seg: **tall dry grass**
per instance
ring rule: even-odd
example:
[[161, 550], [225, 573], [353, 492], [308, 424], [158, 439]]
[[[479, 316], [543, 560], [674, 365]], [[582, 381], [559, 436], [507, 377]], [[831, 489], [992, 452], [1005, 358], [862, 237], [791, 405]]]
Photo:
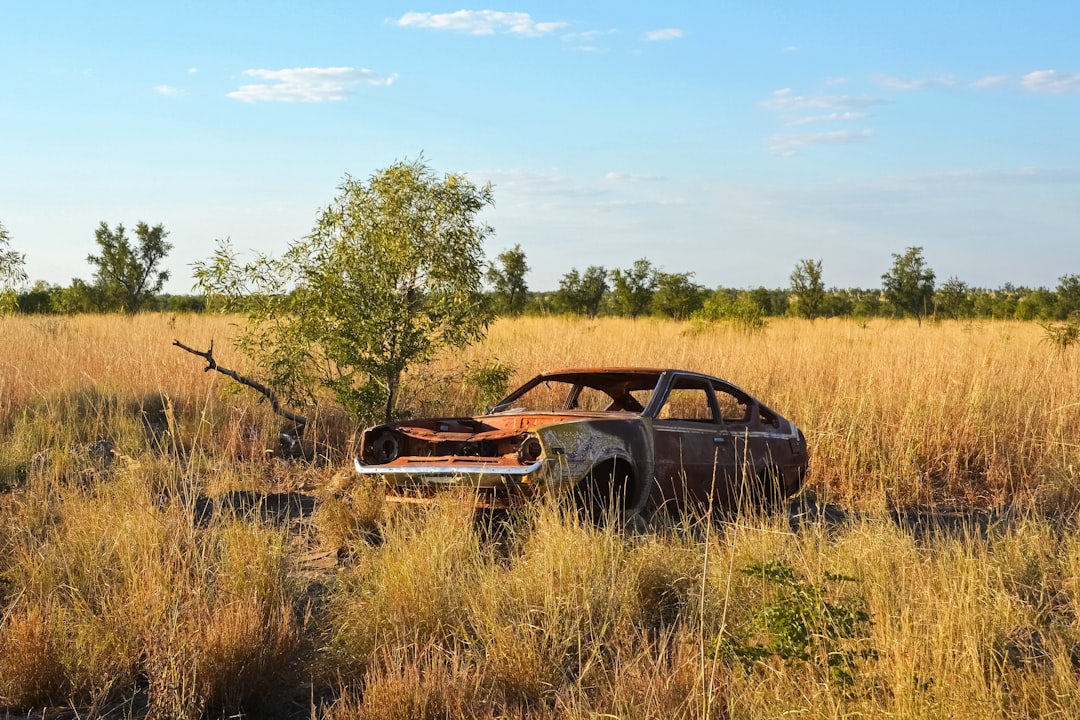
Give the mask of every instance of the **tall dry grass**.
[[[1078, 357], [1060, 356], [1041, 341], [1041, 328], [1025, 325], [774, 320], [762, 334], [660, 321], [529, 319], [499, 321], [481, 346], [437, 360], [429, 374], [409, 377], [411, 406], [466, 413], [479, 401], [460, 369], [497, 359], [514, 367], [515, 382], [560, 365], [684, 366], [731, 379], [801, 425], [812, 449], [811, 490], [857, 513], [841, 525], [810, 523], [794, 531], [783, 517], [743, 518], [725, 525], [686, 522], [635, 535], [587, 527], [547, 505], [490, 526], [454, 504], [389, 511], [372, 493], [352, 485], [347, 466], [293, 464], [272, 456], [280, 423], [266, 407], [170, 344], [173, 338], [202, 347], [213, 337], [220, 362], [253, 373], [228, 347], [228, 319], [139, 315], [134, 318], [0, 319], [0, 557], [0, 707], [24, 713], [47, 706], [77, 708], [81, 716], [215, 717], [233, 714], [343, 718], [572, 717], [1022, 717], [1071, 716], [1080, 702], [1080, 542], [1070, 528], [1076, 508], [1080, 417]], [[894, 521], [885, 509], [933, 504], [1024, 509], [1016, 515], [932, 533]], [[806, 630], [799, 655], [777, 653], [778, 631]], [[789, 587], [752, 570], [770, 565], [791, 571]], [[841, 625], [846, 609], [864, 610], [870, 622]], [[739, 647], [762, 650], [751, 663], [740, 660]], [[850, 663], [850, 679], [833, 671], [837, 658]]]
[[651, 320], [524, 319], [497, 323], [486, 342], [451, 360], [478, 363], [492, 357], [514, 365], [519, 382], [542, 370], [566, 366], [650, 366], [688, 368], [730, 379], [797, 423], [806, 432], [812, 453], [811, 485], [837, 501], [875, 507], [941, 503], [991, 506], [1038, 501], [1075, 503], [1080, 480], [1080, 355], [1062, 356], [1043, 340], [1044, 330], [1034, 323], [945, 323], [920, 325], [913, 321], [773, 320], [763, 332], [747, 334], [730, 325], [707, 326]]

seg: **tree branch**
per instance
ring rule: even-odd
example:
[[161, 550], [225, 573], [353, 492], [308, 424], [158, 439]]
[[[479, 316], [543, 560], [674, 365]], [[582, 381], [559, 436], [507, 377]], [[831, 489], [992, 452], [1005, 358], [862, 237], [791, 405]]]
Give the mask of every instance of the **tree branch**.
[[273, 412], [297, 424], [292, 433], [297, 439], [301, 436], [308, 421], [306, 417], [283, 408], [275, 392], [270, 388], [233, 370], [220, 366], [213, 356], [213, 341], [211, 341], [209, 349], [205, 351], [200, 351], [185, 345], [178, 340], [174, 340], [173, 345], [187, 352], [203, 358], [208, 363], [203, 372], [216, 371], [232, 379], [261, 393], [269, 401]]

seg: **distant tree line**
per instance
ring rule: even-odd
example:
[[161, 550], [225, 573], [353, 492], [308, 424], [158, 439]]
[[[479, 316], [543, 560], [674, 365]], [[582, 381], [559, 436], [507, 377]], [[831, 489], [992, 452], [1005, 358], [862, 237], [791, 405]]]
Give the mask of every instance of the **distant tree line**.
[[[498, 256], [488, 276], [503, 278], [503, 285], [494, 284], [491, 293], [497, 309], [504, 314], [566, 314], [590, 317], [603, 316], [717, 320], [732, 319], [751, 324], [768, 317], [794, 316], [808, 318], [842, 317], [861, 318], [972, 319], [1063, 320], [1080, 315], [1080, 275], [1062, 275], [1055, 289], [1015, 286], [1009, 283], [995, 289], [972, 287], [954, 276], [937, 285], [935, 274], [925, 261], [922, 247], [912, 246], [893, 256], [893, 264], [884, 274], [879, 288], [827, 288], [822, 260], [800, 259], [792, 271], [787, 288], [708, 288], [694, 281], [694, 272], [666, 272], [644, 257], [625, 268], [586, 267], [584, 271], [573, 268], [561, 277], [557, 291], [530, 292], [524, 280], [528, 266], [519, 246]], [[512, 305], [503, 288], [510, 276], [516, 291]]]
[[[526, 278], [531, 268], [519, 244], [498, 254], [483, 270], [491, 312], [502, 316], [560, 314], [593, 317], [601, 316], [715, 320], [733, 319], [750, 325], [772, 317], [791, 316], [810, 318], [846, 317], [853, 318], [980, 319], [1057, 321], [1080, 317], [1080, 274], [1063, 274], [1055, 288], [1006, 285], [994, 289], [973, 287], [955, 276], [940, 283], [924, 259], [922, 247], [913, 246], [893, 255], [893, 264], [881, 277], [881, 286], [873, 288], [827, 288], [821, 259], [801, 259], [793, 268], [786, 288], [707, 287], [695, 281], [694, 272], [669, 272], [643, 257], [624, 268], [573, 267], [559, 279], [557, 290], [537, 291], [530, 289]], [[153, 311], [174, 312], [201, 312], [208, 307], [204, 295], [162, 294], [161, 290], [170, 273], [159, 268], [171, 249], [164, 226], [138, 223], [132, 235], [120, 223], [113, 228], [103, 221], [93, 235], [98, 250], [86, 257], [95, 273], [90, 281], [74, 278], [68, 287], [37, 281], [27, 287], [24, 255], [13, 250], [10, 236], [0, 223], [0, 310], [37, 314], [62, 314]]]

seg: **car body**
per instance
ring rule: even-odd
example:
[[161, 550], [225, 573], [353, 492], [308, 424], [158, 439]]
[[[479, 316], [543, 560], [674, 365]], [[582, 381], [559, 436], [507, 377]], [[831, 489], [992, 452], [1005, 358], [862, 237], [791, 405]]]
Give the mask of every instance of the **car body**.
[[391, 500], [424, 502], [447, 492], [460, 492], [478, 507], [507, 508], [547, 495], [570, 495], [596, 515], [614, 507], [627, 517], [648, 516], [660, 509], [681, 512], [691, 507], [727, 510], [777, 501], [796, 492], [803, 484], [808, 458], [804, 435], [794, 424], [726, 380], [684, 370], [648, 368], [584, 368], [542, 373], [518, 388], [481, 416], [413, 420], [374, 426], [363, 432], [356, 468], [361, 477], [383, 483]]

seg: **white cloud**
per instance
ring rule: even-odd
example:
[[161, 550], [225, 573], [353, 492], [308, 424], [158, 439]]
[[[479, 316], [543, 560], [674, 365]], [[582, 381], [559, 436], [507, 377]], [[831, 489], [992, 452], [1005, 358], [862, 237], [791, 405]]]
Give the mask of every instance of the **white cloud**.
[[991, 75], [989, 76], [985, 76], [971, 83], [971, 87], [981, 88], [996, 87], [1008, 84], [1011, 79], [1009, 75]]
[[604, 44], [605, 39], [618, 33], [617, 29], [596, 30], [561, 34], [560, 39], [569, 45], [574, 50], [587, 53], [607, 53], [611, 49]]
[[613, 29], [607, 30], [596, 30], [573, 33], [567, 33], [560, 36], [564, 41], [571, 42], [590, 43], [605, 36], [617, 34], [619, 30]]
[[784, 88], [774, 92], [771, 99], [762, 103], [767, 107], [774, 110], [829, 109], [860, 108], [883, 104], [883, 99], [863, 96], [838, 95], [832, 96], [798, 96], [792, 95], [790, 88]]
[[154, 85], [154, 90], [157, 94], [170, 97], [182, 95], [183, 91], [176, 87], [164, 84]]
[[781, 52], [786, 53], [793, 53], [798, 50], [798, 46], [794, 45], [789, 45], [781, 48]]
[[564, 193], [571, 181], [570, 177], [557, 171], [550, 171], [546, 172], [521, 169], [478, 169], [465, 172], [470, 177], [482, 178], [499, 188], [529, 193], [560, 194]]
[[955, 78], [950, 75], [945, 75], [934, 78], [922, 79], [907, 79], [886, 75], [878, 75], [874, 77], [878, 82], [893, 89], [904, 90], [910, 90], [921, 89], [929, 87], [947, 87], [955, 85]]
[[475, 35], [490, 35], [502, 33], [523, 36], [538, 36], [550, 33], [567, 26], [566, 22], [535, 22], [529, 13], [519, 12], [505, 12], [489, 10], [460, 10], [455, 12], [438, 14], [414, 12], [407, 12], [395, 23], [399, 26], [454, 31]]
[[1026, 89], [1033, 92], [1041, 92], [1057, 94], [1071, 92], [1080, 92], [1080, 73], [1059, 73], [1054, 70], [1042, 70], [1029, 73], [1022, 78], [1021, 85]]
[[318, 102], [343, 100], [355, 85], [388, 86], [397, 78], [396, 74], [382, 79], [371, 70], [346, 67], [323, 68], [311, 67], [307, 68], [287, 68], [278, 70], [252, 69], [244, 71], [245, 75], [269, 81], [265, 83], [245, 85], [227, 95], [228, 97], [250, 103], [259, 102]]
[[770, 145], [770, 152], [776, 155], [785, 156], [793, 156], [806, 146], [815, 145], [847, 144], [868, 140], [872, 135], [871, 130], [861, 130], [859, 131], [836, 131], [824, 133], [797, 135], [786, 135], [774, 137]]
[[655, 175], [640, 173], [623, 173], [612, 171], [605, 174], [605, 181], [612, 183], [637, 182], [654, 182], [663, 180], [664, 178]]
[[848, 111], [843, 112], [837, 112], [821, 115], [801, 117], [789, 122], [788, 125], [804, 125], [818, 122], [841, 121], [863, 119], [871, 116], [867, 113]]
[[645, 33], [645, 39], [651, 42], [658, 41], [665, 41], [683, 38], [684, 33], [681, 29], [673, 28], [663, 28], [661, 29], [653, 30]]
[[190, 67], [187, 72], [190, 74], [195, 74], [198, 72], [198, 68], [194, 67]]
[[970, 185], [1011, 185], [1024, 184], [1075, 185], [1080, 183], [1080, 170], [1069, 168], [1045, 168], [1029, 166], [1021, 167], [950, 171], [893, 178], [899, 184], [909, 184], [914, 186], [941, 185], [961, 186]]

